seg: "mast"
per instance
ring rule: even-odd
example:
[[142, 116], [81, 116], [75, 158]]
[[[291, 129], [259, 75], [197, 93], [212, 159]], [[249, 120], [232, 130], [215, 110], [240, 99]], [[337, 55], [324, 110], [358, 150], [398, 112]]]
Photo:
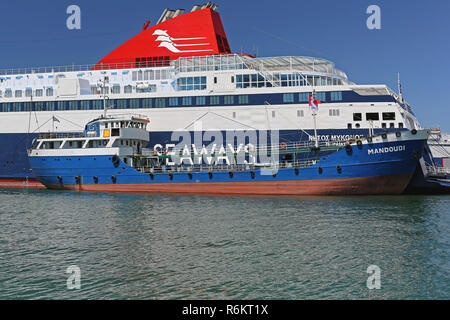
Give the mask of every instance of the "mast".
[[106, 101], [107, 97], [106, 92], [106, 86], [109, 81], [109, 77], [105, 75], [103, 80], [100, 80], [101, 87], [103, 92], [103, 111], [104, 109], [103, 117], [106, 118], [107, 112], [107, 108]]
[[402, 89], [400, 77], [400, 73], [398, 73], [398, 89], [399, 99], [402, 104], [403, 102], [403, 100]]
[[317, 112], [316, 114], [317, 109], [314, 105], [315, 97], [315, 89], [313, 89], [312, 94], [312, 100], [311, 98], [313, 110], [314, 128], [315, 146], [317, 149], [319, 145], [318, 139], [317, 128], [316, 118]]

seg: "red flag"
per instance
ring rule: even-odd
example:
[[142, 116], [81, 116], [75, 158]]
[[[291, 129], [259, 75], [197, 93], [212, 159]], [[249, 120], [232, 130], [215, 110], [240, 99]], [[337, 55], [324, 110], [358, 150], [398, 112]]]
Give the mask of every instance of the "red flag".
[[309, 96], [309, 106], [310, 106], [312, 110], [318, 110], [318, 107], [320, 103], [321, 105], [321, 101], [317, 99], [312, 99], [312, 96]]

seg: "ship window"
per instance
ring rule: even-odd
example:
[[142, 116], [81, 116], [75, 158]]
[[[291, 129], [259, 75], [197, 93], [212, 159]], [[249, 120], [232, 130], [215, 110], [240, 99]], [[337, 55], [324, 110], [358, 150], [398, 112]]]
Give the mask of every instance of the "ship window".
[[27, 88], [25, 91], [25, 97], [32, 97], [32, 90], [31, 88]]
[[20, 112], [21, 110], [21, 103], [13, 103], [13, 111], [16, 112]]
[[272, 116], [274, 119], [276, 114], [275, 111], [272, 111]]
[[166, 99], [164, 98], [156, 98], [155, 101], [155, 107], [158, 108], [165, 108], [166, 106]]
[[211, 96], [210, 99], [210, 105], [218, 105], [220, 102], [219, 98], [221, 97], [217, 96]]
[[353, 113], [353, 121], [362, 121], [362, 113]]
[[101, 87], [101, 91], [100, 89], [101, 94], [109, 94], [109, 87]]
[[395, 112], [383, 112], [382, 115], [383, 120], [387, 121], [391, 120], [395, 120]]
[[231, 83], [234, 83], [235, 81], [235, 79], [233, 75], [231, 78]]
[[148, 98], [144, 99], [142, 99], [142, 107], [145, 108], [151, 108], [152, 106], [152, 99]]
[[299, 96], [299, 101], [302, 102], [309, 102], [309, 93], [300, 93]]
[[63, 101], [58, 101], [57, 104], [57, 110], [64, 110], [65, 108], [65, 102]]
[[338, 91], [336, 92], [331, 92], [331, 101], [342, 101], [342, 92]]
[[355, 127], [358, 128], [360, 128], [360, 124], [358, 123], [356, 123]]
[[249, 102], [249, 96], [247, 95], [239, 95], [238, 98], [238, 103], [241, 104], [248, 104]]
[[69, 110], [77, 110], [77, 101], [69, 101], [68, 104]]
[[46, 101], [46, 110], [49, 111], [54, 111], [55, 109], [55, 102], [48, 101], [47, 103]]
[[333, 117], [340, 116], [340, 110], [338, 109], [329, 109], [329, 116], [335, 116]]
[[352, 124], [350, 123], [348, 123], [348, 129], [352, 129]]
[[292, 93], [286, 93], [288, 94], [283, 94], [283, 103], [293, 103], [294, 101], [294, 94]]
[[128, 108], [128, 99], [120, 99], [116, 100], [117, 109], [124, 109]]
[[82, 110], [89, 110], [90, 107], [89, 104], [90, 101], [81, 101], [80, 104]]
[[206, 103], [206, 97], [202, 96], [204, 97], [196, 97], [196, 105], [205, 105]]
[[114, 94], [120, 94], [120, 86], [116, 85], [114, 85], [111, 90], [111, 93]]
[[178, 98], [176, 97], [170, 97], [168, 103], [169, 106], [178, 106]]
[[214, 77], [214, 84], [217, 84], [217, 77]]
[[326, 100], [326, 92], [320, 92], [315, 94], [315, 98], [321, 101], [321, 102], [325, 102]]
[[395, 124], [394, 123], [390, 123], [390, 128], [395, 128]]
[[379, 113], [366, 113], [366, 120], [369, 121], [378, 121], [379, 119]]
[[93, 108], [93, 109], [97, 109], [98, 110], [103, 109], [103, 101], [101, 100], [94, 100], [93, 102], [92, 100]]
[[124, 93], [127, 94], [132, 93], [132, 86], [130, 85], [126, 85], [128, 86], [124, 86]]
[[182, 105], [184, 106], [188, 106], [192, 105], [192, 97], [183, 97], [182, 100]]
[[43, 111], [44, 109], [44, 102], [35, 102], [35, 111]]
[[404, 127], [403, 123], [399, 123], [398, 126], [399, 124], [399, 128], [403, 128]]
[[139, 99], [130, 99], [130, 108], [134, 108], [135, 109], [139, 108]]
[[91, 86], [90, 88], [92, 96], [93, 95], [98, 94], [98, 91], [96, 86]]
[[187, 78], [179, 78], [177, 81], [178, 90], [184, 91], [189, 90], [205, 90], [206, 88], [206, 77], [189, 77]]
[[224, 104], [234, 104], [234, 96], [233, 96], [227, 95], [229, 96], [224, 96]]
[[382, 123], [382, 128], [386, 128], [387, 127], [386, 123]]
[[304, 117], [304, 111], [302, 110], [297, 110], [297, 117]]
[[32, 111], [32, 103], [30, 102], [25, 102], [24, 105], [24, 111]]
[[15, 92], [15, 96], [16, 98], [21, 97], [22, 97], [22, 90], [16, 90]]
[[236, 119], [236, 112], [233, 112], [232, 114], [234, 119], [235, 117]]

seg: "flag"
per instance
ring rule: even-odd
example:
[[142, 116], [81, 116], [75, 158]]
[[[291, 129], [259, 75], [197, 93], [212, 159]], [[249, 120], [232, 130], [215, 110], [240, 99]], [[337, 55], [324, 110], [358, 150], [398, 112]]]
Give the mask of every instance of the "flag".
[[60, 123], [59, 119], [57, 119], [54, 115], [52, 119], [53, 122], [57, 122]]
[[311, 96], [309, 96], [309, 103], [310, 109], [314, 111], [318, 111], [318, 107], [320, 103], [321, 105], [321, 101], [317, 99], [313, 99], [313, 97]]

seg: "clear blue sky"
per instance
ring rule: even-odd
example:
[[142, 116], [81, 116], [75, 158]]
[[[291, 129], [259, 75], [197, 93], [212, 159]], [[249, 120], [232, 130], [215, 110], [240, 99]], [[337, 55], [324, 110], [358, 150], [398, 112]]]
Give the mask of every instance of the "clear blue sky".
[[[419, 1], [403, 0], [344, 0], [287, 1], [259, 0], [222, 0], [216, 1], [233, 52], [253, 53], [256, 47], [259, 56], [301, 55], [322, 57], [333, 61], [339, 69], [344, 70], [352, 81], [359, 84], [386, 84], [397, 91], [397, 72], [401, 73], [404, 95], [406, 99], [413, 107], [422, 125], [429, 127], [440, 125], [443, 130], [450, 132], [450, 0]], [[167, 6], [172, 9], [183, 8], [189, 10], [201, 1], [169, 0], [162, 1], [146, 0], [94, 0], [39, 0], [15, 1], [3, 2], [0, 14], [0, 69], [15, 67], [81, 64], [95, 63], [116, 47], [139, 32], [147, 18], [154, 24]], [[66, 8], [72, 4], [80, 5], [82, 13], [81, 31], [69, 31], [66, 27]], [[366, 26], [366, 9], [371, 3], [381, 7], [381, 30], [369, 30]]]

